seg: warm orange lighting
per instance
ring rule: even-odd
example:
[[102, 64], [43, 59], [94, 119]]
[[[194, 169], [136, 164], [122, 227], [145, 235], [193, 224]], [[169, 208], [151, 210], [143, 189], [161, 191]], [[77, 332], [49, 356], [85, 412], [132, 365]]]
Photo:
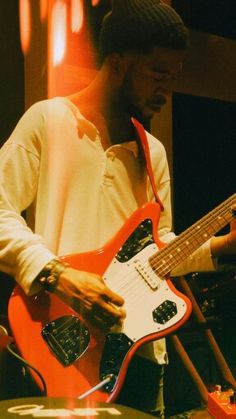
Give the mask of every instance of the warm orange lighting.
[[71, 27], [72, 33], [78, 33], [80, 30], [83, 24], [84, 13], [83, 6], [83, 0], [71, 0]]
[[41, 22], [44, 22], [46, 20], [48, 12], [48, 0], [40, 0], [40, 18]]
[[28, 50], [29, 50], [31, 33], [31, 21], [30, 8], [30, 4], [29, 0], [20, 0], [19, 4], [20, 22], [20, 35], [21, 47], [24, 54], [27, 54]]
[[53, 7], [52, 13], [51, 32], [50, 41], [51, 39], [52, 62], [53, 66], [59, 65], [63, 60], [65, 54], [66, 46], [66, 4], [61, 0], [57, 0]]
[[92, 4], [91, 2], [92, 6], [97, 6], [99, 4], [100, 0], [92, 0]]

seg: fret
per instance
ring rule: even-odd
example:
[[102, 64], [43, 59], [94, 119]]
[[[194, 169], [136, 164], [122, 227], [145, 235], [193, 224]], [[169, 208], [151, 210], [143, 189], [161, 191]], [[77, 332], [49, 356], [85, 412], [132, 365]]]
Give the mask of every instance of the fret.
[[236, 193], [225, 201], [190, 227], [159, 251], [150, 257], [149, 261], [152, 267], [159, 276], [164, 277], [173, 269], [190, 255], [215, 234], [228, 224], [234, 217], [231, 207], [236, 201]]

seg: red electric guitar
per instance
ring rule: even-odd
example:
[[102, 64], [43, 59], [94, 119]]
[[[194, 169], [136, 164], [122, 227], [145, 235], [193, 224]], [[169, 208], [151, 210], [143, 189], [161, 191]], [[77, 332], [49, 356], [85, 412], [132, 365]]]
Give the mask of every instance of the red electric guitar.
[[[23, 358], [36, 368], [45, 379], [47, 387], [47, 395], [53, 397], [86, 397], [93, 401], [110, 402], [116, 399], [123, 385], [129, 363], [137, 350], [144, 343], [158, 339], [175, 331], [185, 323], [191, 312], [191, 303], [186, 296], [176, 290], [171, 281], [167, 279], [169, 272], [190, 255], [213, 235], [231, 221], [234, 215], [231, 209], [232, 204], [236, 202], [236, 193], [164, 247], [157, 236], [160, 208], [158, 204], [149, 203], [136, 211], [127, 221], [115, 237], [102, 248], [92, 252], [71, 255], [61, 258], [77, 269], [93, 272], [103, 275], [109, 287], [124, 298], [127, 315], [122, 328], [115, 327], [105, 334], [90, 325], [80, 315], [54, 295], [44, 292], [27, 298], [19, 286], [15, 288], [9, 302], [9, 318], [12, 331], [18, 348]], [[42, 387], [39, 377], [33, 372], [37, 384]]]

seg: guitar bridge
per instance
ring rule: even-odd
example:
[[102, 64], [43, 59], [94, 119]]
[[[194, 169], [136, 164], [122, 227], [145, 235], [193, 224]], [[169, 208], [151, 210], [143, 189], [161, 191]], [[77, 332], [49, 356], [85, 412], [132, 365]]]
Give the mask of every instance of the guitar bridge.
[[159, 279], [152, 270], [148, 268], [138, 260], [135, 260], [134, 262], [134, 266], [136, 270], [143, 279], [152, 290], [157, 290], [159, 285]]
[[52, 352], [63, 366], [68, 366], [72, 364], [79, 358], [80, 358], [87, 349], [89, 344], [90, 337], [88, 329], [84, 325], [79, 318], [73, 315], [67, 315], [58, 318], [51, 322], [45, 325], [41, 333], [44, 340], [45, 340]]

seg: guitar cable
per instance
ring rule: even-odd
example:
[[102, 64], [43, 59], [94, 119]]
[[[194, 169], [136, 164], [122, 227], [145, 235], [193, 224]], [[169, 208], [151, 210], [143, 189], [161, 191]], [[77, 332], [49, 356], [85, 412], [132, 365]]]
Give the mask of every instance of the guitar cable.
[[35, 367], [30, 364], [23, 358], [17, 353], [13, 350], [11, 346], [15, 343], [11, 342], [6, 347], [6, 348], [10, 353], [12, 355], [16, 358], [26, 367], [33, 370], [37, 375], [40, 379], [42, 384], [43, 389], [42, 392], [42, 396], [47, 396], [47, 388], [46, 383], [42, 375]]

